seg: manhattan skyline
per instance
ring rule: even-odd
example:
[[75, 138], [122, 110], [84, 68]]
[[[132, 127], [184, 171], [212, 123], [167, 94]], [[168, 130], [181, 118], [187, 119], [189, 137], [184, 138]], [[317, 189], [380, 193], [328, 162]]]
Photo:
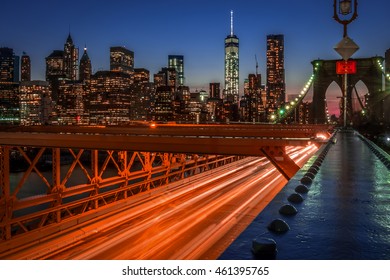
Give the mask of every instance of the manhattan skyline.
[[[114, 0], [109, 2], [100, 0], [92, 2], [69, 0], [65, 5], [60, 1], [49, 2], [41, 0], [34, 1], [20, 0], [18, 6], [10, 2], [1, 4], [6, 12], [0, 19], [0, 46], [13, 48], [16, 55], [21, 55], [24, 50], [31, 58], [32, 80], [45, 80], [45, 59], [54, 49], [62, 49], [67, 37], [70, 32], [75, 44], [81, 51], [86, 45], [94, 72], [109, 69], [109, 50], [111, 46], [124, 46], [135, 53], [135, 67], [148, 69], [152, 75], [168, 65], [168, 55], [184, 55], [185, 61], [186, 84], [194, 90], [207, 89], [210, 82], [224, 83], [224, 39], [230, 32], [230, 11], [234, 10], [234, 32], [240, 39], [240, 89], [241, 96], [243, 83], [249, 73], [255, 73], [255, 54], [259, 62], [259, 70], [264, 84], [266, 77], [266, 36], [270, 34], [283, 34], [285, 38], [286, 95], [296, 94], [300, 91], [312, 73], [311, 61], [317, 59], [337, 59], [341, 58], [332, 48], [342, 39], [342, 26], [333, 19], [333, 0], [317, 1], [303, 0], [295, 1], [281, 0], [277, 2], [255, 1], [231, 1], [215, 2], [200, 0], [178, 1], [178, 0], [135, 2]], [[382, 56], [390, 46], [390, 31], [386, 27], [390, 22], [386, 12], [390, 7], [390, 2], [382, 0], [366, 1], [360, 0], [358, 8], [359, 17], [348, 28], [348, 35], [361, 47], [353, 58]]]

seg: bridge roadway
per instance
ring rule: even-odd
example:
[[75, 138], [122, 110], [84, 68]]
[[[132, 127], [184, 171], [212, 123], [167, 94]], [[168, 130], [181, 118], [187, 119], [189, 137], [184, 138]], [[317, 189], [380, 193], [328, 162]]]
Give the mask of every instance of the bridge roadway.
[[[302, 194], [304, 201], [300, 203], [292, 203], [288, 201], [288, 197], [295, 192], [295, 188], [301, 184], [300, 180], [316, 160], [321, 157], [322, 150], [318, 151], [314, 157], [298, 172], [272, 201], [254, 220], [251, 224], [227, 249], [219, 259], [251, 259], [255, 258], [251, 251], [252, 240], [263, 240], [263, 238], [270, 238], [276, 241], [277, 249], [276, 259], [296, 259], [300, 260], [315, 259], [336, 260], [353, 259], [370, 260], [390, 260], [390, 156], [354, 131], [342, 131], [337, 133], [337, 144], [329, 144], [329, 150], [322, 163], [319, 170], [312, 183], [307, 194]], [[291, 228], [285, 233], [278, 233], [268, 230], [268, 226], [274, 219], [283, 219]], [[294, 205], [298, 211], [296, 215], [284, 216], [279, 213], [280, 207], [286, 204]]]
[[[7, 259], [174, 259], [215, 259], [254, 217], [254, 213], [259, 213], [284, 185], [286, 181], [265, 158], [255, 158], [251, 157], [232, 164], [228, 167], [223, 167], [189, 179], [188, 182], [154, 191], [154, 195], [141, 195], [141, 200], [134, 201], [128, 209], [124, 209], [96, 219], [63, 234], [58, 235], [36, 244], [32, 244], [10, 254], [0, 256]], [[289, 147], [288, 151], [291, 157], [302, 166], [317, 149], [314, 145], [306, 147]]]

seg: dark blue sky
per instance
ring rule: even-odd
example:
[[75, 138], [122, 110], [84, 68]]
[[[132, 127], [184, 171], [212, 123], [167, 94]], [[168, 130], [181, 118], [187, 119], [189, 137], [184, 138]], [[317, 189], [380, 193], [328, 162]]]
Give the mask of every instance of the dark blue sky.
[[[342, 39], [342, 26], [333, 19], [333, 0], [327, 0], [206, 0], [166, 0], [162, 1], [98, 0], [94, 1], [20, 0], [1, 2], [0, 33], [0, 46], [12, 47], [17, 55], [21, 55], [22, 51], [26, 51], [32, 59], [32, 79], [44, 79], [45, 59], [54, 49], [62, 49], [70, 29], [75, 45], [82, 49], [86, 43], [94, 71], [109, 69], [109, 46], [122, 45], [135, 52], [135, 66], [149, 69], [152, 75], [167, 64], [168, 54], [181, 54], [185, 56], [185, 76], [188, 85], [195, 89], [208, 89], [208, 82], [223, 82], [224, 72], [224, 39], [230, 30], [230, 10], [234, 10], [234, 30], [240, 41], [240, 87], [248, 74], [255, 72], [255, 53], [258, 58], [260, 71], [265, 82], [266, 36], [270, 34], [285, 34], [285, 59], [287, 94], [298, 93], [310, 76], [312, 71], [310, 62], [315, 59], [339, 59], [338, 55], [332, 48]], [[359, 0], [358, 17], [349, 27], [349, 36], [361, 47], [354, 57], [369, 57], [384, 54], [390, 46], [390, 0]]]

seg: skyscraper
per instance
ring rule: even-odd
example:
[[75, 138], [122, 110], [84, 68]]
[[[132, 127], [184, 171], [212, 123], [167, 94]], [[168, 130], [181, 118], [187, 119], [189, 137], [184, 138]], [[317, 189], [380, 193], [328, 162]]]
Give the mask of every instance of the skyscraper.
[[19, 124], [20, 120], [19, 99], [19, 83], [15, 82], [16, 78], [15, 72], [18, 72], [15, 63], [16, 58], [14, 54], [13, 49], [4, 47], [0, 49], [0, 124]]
[[84, 51], [84, 52], [80, 60], [79, 75], [79, 80], [84, 81], [90, 81], [92, 72], [91, 60], [90, 59], [87, 52], [87, 48], [85, 46]]
[[1, 48], [0, 49], [0, 82], [15, 82], [15, 69], [17, 68], [15, 64], [15, 56], [13, 50], [13, 49], [5, 47]]
[[51, 115], [51, 97], [50, 84], [46, 81], [21, 81], [20, 86], [20, 91], [19, 95], [20, 103], [20, 109], [21, 125], [36, 125], [49, 124]]
[[268, 106], [271, 110], [277, 108], [281, 103], [285, 102], [285, 80], [284, 57], [284, 35], [268, 35], [267, 38], [267, 100]]
[[210, 98], [220, 98], [220, 83], [210, 83], [209, 86], [209, 94]]
[[169, 55], [168, 58], [168, 68], [175, 68], [177, 72], [178, 76], [178, 82], [179, 86], [184, 86], [185, 82], [184, 73], [184, 56], [180, 55]]
[[63, 78], [65, 77], [64, 72], [64, 52], [61, 50], [55, 50], [47, 57], [46, 58], [46, 79], [50, 84], [50, 85], [52, 92], [52, 99], [56, 102], [57, 102], [59, 87], [59, 79]]
[[233, 102], [234, 103], [238, 103], [239, 89], [239, 41], [238, 36], [234, 35], [233, 28], [233, 11], [231, 11], [231, 28], [230, 33], [225, 39], [225, 86], [224, 97], [225, 101]]
[[30, 58], [24, 51], [23, 54], [21, 58], [21, 81], [31, 81], [31, 63]]
[[77, 80], [78, 74], [77, 76], [78, 64], [78, 49], [74, 46], [73, 41], [70, 34], [69, 34], [65, 44], [64, 47], [64, 65], [63, 63], [65, 77], [71, 80]]
[[123, 72], [132, 75], [134, 71], [134, 52], [127, 49], [123, 47], [118, 46], [116, 47], [111, 47], [110, 50], [110, 70], [112, 71], [119, 72]]

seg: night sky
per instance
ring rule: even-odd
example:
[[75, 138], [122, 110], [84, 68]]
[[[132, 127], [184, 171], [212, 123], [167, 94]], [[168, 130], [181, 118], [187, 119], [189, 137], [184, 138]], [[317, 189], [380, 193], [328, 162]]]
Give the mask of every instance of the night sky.
[[[74, 1], [21, 0], [17, 1], [3, 1], [0, 5], [1, 9], [0, 24], [0, 46], [13, 48], [16, 55], [21, 55], [23, 51], [30, 55], [32, 63], [32, 79], [45, 79], [45, 58], [55, 49], [62, 49], [70, 30], [75, 45], [80, 48], [80, 58], [85, 44], [92, 62], [93, 71], [109, 70], [109, 47], [118, 45], [124, 46], [135, 52], [135, 67], [149, 69], [152, 75], [167, 66], [168, 54], [184, 55], [186, 84], [193, 89], [207, 89], [210, 82], [220, 82], [223, 86], [224, 72], [224, 40], [230, 31], [230, 10], [234, 10], [234, 33], [240, 38], [240, 88], [248, 74], [255, 72], [255, 53], [259, 62], [259, 69], [265, 83], [266, 39], [267, 34], [285, 34], [285, 59], [287, 94], [297, 94], [312, 74], [311, 61], [318, 58], [325, 59], [338, 59], [339, 55], [332, 48], [342, 39], [342, 26], [333, 19], [333, 0], [327, 0], [217, 0], [184, 0], [144, 1], [116, 0]], [[358, 0], [358, 18], [348, 26], [348, 34], [361, 48], [353, 57], [384, 56], [385, 51], [390, 48], [390, 0]]]

